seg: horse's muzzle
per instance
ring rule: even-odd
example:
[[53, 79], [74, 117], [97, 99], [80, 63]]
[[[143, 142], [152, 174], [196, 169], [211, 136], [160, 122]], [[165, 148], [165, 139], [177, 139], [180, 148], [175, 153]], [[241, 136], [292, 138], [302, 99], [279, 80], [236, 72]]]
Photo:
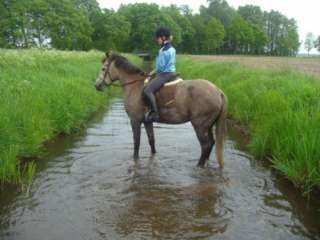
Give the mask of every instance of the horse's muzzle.
[[102, 91], [103, 89], [101, 85], [95, 85], [96, 90], [98, 91]]

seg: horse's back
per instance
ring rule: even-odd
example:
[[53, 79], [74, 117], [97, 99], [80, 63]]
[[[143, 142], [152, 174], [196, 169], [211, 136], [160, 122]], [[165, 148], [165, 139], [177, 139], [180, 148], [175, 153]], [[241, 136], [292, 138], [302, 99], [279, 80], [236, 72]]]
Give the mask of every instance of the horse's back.
[[194, 117], [205, 114], [212, 113], [219, 113], [222, 105], [224, 94], [218, 87], [209, 81], [204, 79], [197, 79], [195, 80], [186, 80], [181, 84], [177, 87], [176, 98], [175, 96], [177, 107], [181, 108], [182, 110], [186, 111]]
[[211, 101], [218, 102], [221, 98], [221, 94], [223, 94], [222, 90], [217, 87], [216, 85], [209, 81], [204, 79], [198, 79], [194, 80], [186, 80], [181, 84], [177, 87], [177, 97], [183, 98], [183, 99], [191, 101], [204, 101], [206, 102]]
[[217, 87], [212, 83], [207, 80], [201, 79], [195, 80], [184, 80], [168, 86], [164, 86], [156, 95], [161, 114], [166, 122], [181, 122], [190, 121], [190, 119], [199, 117], [204, 116], [205, 118], [209, 115], [215, 118], [219, 113], [221, 108], [222, 102], [222, 98], [223, 92]]

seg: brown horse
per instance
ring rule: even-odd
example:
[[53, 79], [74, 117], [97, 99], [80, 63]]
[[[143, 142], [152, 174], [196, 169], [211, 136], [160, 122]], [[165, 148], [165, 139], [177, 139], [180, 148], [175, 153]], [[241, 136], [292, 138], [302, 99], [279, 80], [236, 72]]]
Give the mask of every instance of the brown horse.
[[[190, 121], [195, 131], [201, 146], [201, 156], [197, 166], [204, 166], [210, 154], [215, 143], [212, 129], [214, 124], [216, 125], [215, 129], [216, 141], [216, 157], [221, 168], [224, 166], [223, 157], [223, 146], [225, 134], [227, 111], [227, 99], [222, 91], [209, 81], [200, 79], [196, 80], [179, 81], [177, 84], [172, 84], [162, 87], [156, 95], [159, 107], [160, 123], [175, 124], [184, 123]], [[147, 106], [143, 98], [142, 92], [144, 87], [144, 81], [146, 77], [146, 73], [138, 67], [129, 62], [125, 57], [112, 53], [107, 53], [103, 61], [103, 65], [100, 74], [97, 79], [95, 86], [97, 90], [102, 91], [105, 86], [111, 85], [114, 81], [119, 80], [124, 92], [124, 102], [126, 111], [130, 119], [133, 132], [134, 142], [134, 157], [137, 158], [139, 153], [141, 124], [144, 123], [150, 145], [152, 154], [156, 153], [153, 128], [153, 124], [144, 122], [144, 115]]]

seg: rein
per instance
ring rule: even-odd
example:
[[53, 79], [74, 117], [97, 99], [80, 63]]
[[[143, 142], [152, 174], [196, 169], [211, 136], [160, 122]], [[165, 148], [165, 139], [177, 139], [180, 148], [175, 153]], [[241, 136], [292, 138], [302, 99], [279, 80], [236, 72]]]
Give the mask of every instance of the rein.
[[[135, 79], [137, 80], [133, 80], [119, 85], [112, 84], [112, 86], [120, 87], [124, 87], [125, 86], [130, 85], [137, 82], [143, 81], [146, 79]], [[107, 70], [105, 72], [104, 77], [108, 76], [112, 83], [113, 82], [115, 81], [113, 80], [109, 71], [109, 70], [111, 63], [110, 61], [107, 66]]]
[[121, 84], [121, 86], [131, 85], [132, 84], [138, 82], [146, 80], [144, 79], [137, 79], [132, 81], [131, 81]]
[[144, 81], [144, 79], [137, 79], [129, 82], [127, 82], [123, 84], [109, 84], [116, 87], [122, 87], [133, 84], [137, 82]]

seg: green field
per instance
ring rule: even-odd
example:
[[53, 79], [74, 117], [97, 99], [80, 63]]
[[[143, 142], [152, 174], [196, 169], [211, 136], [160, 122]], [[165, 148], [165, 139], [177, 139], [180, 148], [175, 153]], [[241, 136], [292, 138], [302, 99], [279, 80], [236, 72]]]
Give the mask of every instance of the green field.
[[240, 123], [250, 131], [250, 149], [253, 154], [260, 159], [270, 157], [274, 167], [280, 171], [288, 178], [306, 191], [320, 186], [320, 82], [319, 78], [290, 70], [272, 69], [265, 70], [248, 67], [235, 62], [224, 62], [197, 60], [184, 56], [180, 56], [177, 61], [178, 65], [178, 70], [185, 79], [204, 78], [213, 82], [223, 89], [229, 100], [229, 113], [232, 118]]
[[[40, 155], [43, 143], [61, 133], [68, 134], [84, 126], [90, 115], [106, 103], [108, 92], [104, 94], [97, 92], [94, 87], [94, 83], [100, 69], [103, 53], [95, 51], [87, 52], [32, 50], [0, 50], [0, 169], [0, 182], [18, 183], [25, 180], [30, 182], [35, 164], [21, 164], [20, 158], [27, 158], [31, 160]], [[139, 59], [130, 55], [130, 59], [137, 63]]]

